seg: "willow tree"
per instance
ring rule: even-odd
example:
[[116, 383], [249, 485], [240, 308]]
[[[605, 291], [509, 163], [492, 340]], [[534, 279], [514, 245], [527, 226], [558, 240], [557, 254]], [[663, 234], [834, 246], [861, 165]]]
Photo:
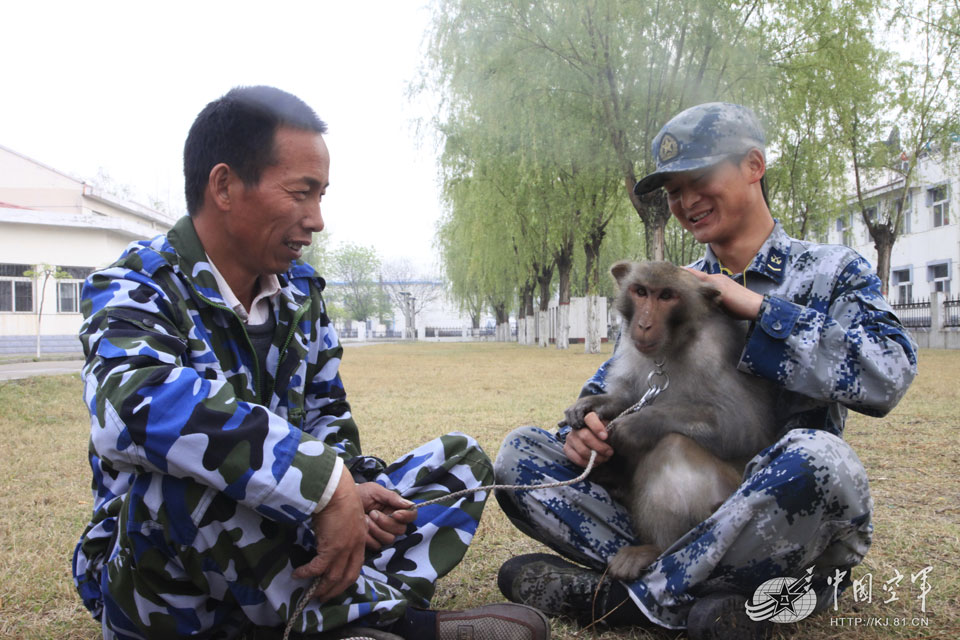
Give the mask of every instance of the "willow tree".
[[[605, 163], [619, 175], [624, 194], [644, 223], [650, 257], [664, 258], [664, 229], [670, 216], [664, 200], [658, 193], [641, 199], [632, 192], [637, 177], [653, 169], [649, 143], [664, 122], [683, 108], [708, 100], [762, 96], [764, 80], [758, 71], [768, 68], [757, 11], [759, 3], [733, 3], [716, 0], [691, 0], [670, 3], [612, 0], [560, 0], [520, 3], [504, 0], [446, 0], [438, 13], [444, 24], [458, 24], [442, 42], [447, 46], [469, 47], [474, 39], [482, 41], [498, 76], [512, 78], [518, 84], [549, 85], [552, 89], [551, 107], [542, 117], [565, 121], [574, 112], [586, 129], [594, 125], [606, 148]], [[527, 65], [521, 60], [532, 60], [539, 73], [532, 78], [519, 73]]]
[[[841, 138], [841, 148], [849, 163], [853, 210], [867, 229], [877, 251], [876, 267], [884, 295], [888, 293], [892, 250], [904, 227], [904, 220], [916, 186], [919, 159], [936, 155], [941, 162], [949, 158], [960, 123], [958, 112], [960, 93], [956, 81], [960, 67], [960, 24], [957, 7], [938, 2], [905, 0], [894, 6], [885, 24], [890, 33], [916, 43], [905, 58], [882, 48], [875, 34], [883, 30], [884, 22], [865, 20], [862, 13], [852, 15], [844, 12], [845, 4], [836, 8], [834, 41], [842, 43], [845, 57], [835, 61], [830, 71], [837, 86], [830, 108], [833, 123]], [[878, 197], [891, 191], [892, 197]]]

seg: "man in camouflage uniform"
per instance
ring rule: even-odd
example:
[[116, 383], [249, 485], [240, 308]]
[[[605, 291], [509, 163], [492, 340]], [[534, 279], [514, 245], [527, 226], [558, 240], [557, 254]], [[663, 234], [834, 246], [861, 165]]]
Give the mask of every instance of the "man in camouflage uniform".
[[85, 400], [91, 415], [90, 463], [93, 471], [94, 513], [76, 548], [72, 569], [82, 601], [101, 622], [104, 638], [269, 637], [282, 628], [314, 579], [319, 590], [291, 627], [303, 637], [452, 638], [463, 627], [477, 638], [530, 640], [550, 637], [547, 621], [539, 611], [515, 605], [491, 605], [467, 612], [426, 611], [437, 579], [459, 563], [477, 527], [487, 495], [482, 491], [445, 504], [409, 510], [414, 503], [492, 482], [492, 464], [472, 438], [455, 432], [423, 445], [391, 465], [361, 453], [359, 436], [338, 372], [343, 349], [325, 311], [322, 279], [297, 258], [323, 224], [319, 202], [328, 185], [329, 156], [322, 137], [326, 125], [299, 98], [269, 87], [238, 88], [206, 106], [192, 126], [183, 154], [189, 216], [180, 219], [167, 235], [131, 244], [116, 263], [90, 276], [82, 293]]
[[[841, 582], [837, 577], [861, 561], [870, 546], [872, 505], [865, 470], [852, 449], [841, 439], [847, 408], [872, 416], [883, 416], [896, 405], [916, 373], [915, 345], [881, 295], [880, 282], [868, 263], [852, 249], [791, 239], [768, 211], [763, 183], [765, 168], [763, 133], [751, 110], [737, 105], [710, 103], [687, 109], [666, 124], [652, 143], [657, 170], [635, 185], [639, 195], [664, 186], [670, 208], [682, 226], [707, 246], [706, 255], [690, 267], [698, 277], [717, 286], [728, 314], [751, 322], [738, 370], [775, 381], [782, 387], [777, 403], [779, 440], [748, 463], [741, 487], [712, 516], [677, 541], [638, 579], [625, 585], [602, 580], [599, 573], [622, 546], [636, 544], [629, 513], [600, 486], [589, 482], [552, 490], [496, 494], [500, 504], [518, 528], [588, 569], [544, 553], [512, 558], [500, 569], [500, 588], [509, 599], [533, 605], [553, 615], [568, 615], [587, 623], [609, 613], [608, 624], [640, 624], [650, 620], [666, 628], [687, 628], [691, 638], [763, 637], [771, 628], [746, 619], [745, 601], [763, 581], [779, 577], [802, 577], [808, 567], [814, 567], [812, 583], [821, 609], [830, 604]], [[594, 450], [599, 464], [613, 455], [603, 423], [591, 413], [586, 428], [553, 433], [534, 427], [521, 427], [505, 439], [495, 464], [497, 482], [530, 484], [569, 479], [579, 475]], [[608, 360], [586, 384], [581, 394], [604, 393]]]

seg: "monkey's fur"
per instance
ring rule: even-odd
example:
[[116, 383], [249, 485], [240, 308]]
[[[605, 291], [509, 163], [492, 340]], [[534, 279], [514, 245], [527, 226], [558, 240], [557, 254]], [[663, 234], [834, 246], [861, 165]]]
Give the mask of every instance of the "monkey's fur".
[[[595, 411], [607, 425], [614, 458], [595, 469], [593, 479], [608, 487], [613, 495], [628, 505], [641, 546], [623, 547], [609, 563], [609, 573], [616, 579], [633, 580], [677, 539], [706, 518], [739, 487], [745, 462], [774, 441], [776, 385], [735, 369], [745, 342], [746, 323], [729, 318], [719, 307], [720, 292], [686, 270], [665, 262], [619, 262], [610, 267], [620, 291], [615, 303], [629, 330], [624, 332], [606, 377], [606, 393], [583, 397], [565, 411], [566, 422], [575, 428], [583, 428], [585, 415]], [[638, 412], [617, 417], [641, 398], [648, 388], [647, 376], [655, 367], [655, 361], [661, 361], [670, 386]], [[653, 381], [662, 385], [663, 379], [657, 375]]]

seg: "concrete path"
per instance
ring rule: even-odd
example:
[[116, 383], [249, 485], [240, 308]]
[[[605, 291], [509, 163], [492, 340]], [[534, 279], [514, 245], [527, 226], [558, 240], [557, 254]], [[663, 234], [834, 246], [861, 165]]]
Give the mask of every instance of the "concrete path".
[[[58, 375], [74, 373], [78, 373], [84, 364], [84, 360], [49, 361], [0, 364], [0, 381], [19, 379], [42, 375]], [[346, 347], [363, 347], [382, 343], [380, 342], [365, 342], [345, 340], [342, 344]]]
[[61, 375], [79, 372], [84, 362], [79, 360], [28, 362], [5, 364], [0, 364], [0, 381], [19, 379], [42, 375]]

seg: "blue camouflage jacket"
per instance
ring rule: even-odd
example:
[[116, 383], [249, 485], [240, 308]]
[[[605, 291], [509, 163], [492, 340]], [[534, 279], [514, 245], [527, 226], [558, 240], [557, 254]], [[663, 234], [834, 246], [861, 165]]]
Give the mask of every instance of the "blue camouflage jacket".
[[[789, 238], [779, 221], [743, 275], [726, 272], [708, 245], [705, 257], [689, 266], [711, 274], [724, 272], [753, 291], [764, 295], [760, 313], [750, 326], [738, 366], [739, 370], [777, 382], [782, 388], [777, 404], [777, 421], [781, 434], [793, 428], [818, 428], [841, 436], [848, 408], [872, 416], [883, 416], [898, 403], [916, 374], [916, 345], [881, 294], [881, 282], [867, 261], [855, 251], [844, 246], [821, 244]], [[609, 360], [586, 382], [581, 395], [603, 393]]]
[[[83, 370], [85, 402], [91, 415], [89, 460], [93, 473], [93, 516], [74, 553], [74, 576], [84, 602], [96, 614], [100, 599], [99, 572], [109, 553], [124, 495], [133, 490], [144, 504], [154, 495], [165, 505], [180, 500], [163, 477], [187, 478], [226, 494], [269, 519], [290, 523], [305, 522], [323, 496], [338, 456], [347, 459], [360, 455], [359, 438], [338, 372], [342, 348], [326, 314], [321, 292], [325, 285], [310, 266], [297, 262], [279, 278], [282, 290], [274, 309], [276, 336], [267, 356], [266, 370], [261, 370], [242, 320], [223, 301], [190, 217], [184, 217], [164, 236], [131, 244], [116, 263], [90, 276], [82, 289], [81, 306], [85, 319], [79, 334], [87, 361]], [[132, 508], [129, 526], [138, 526]]]

